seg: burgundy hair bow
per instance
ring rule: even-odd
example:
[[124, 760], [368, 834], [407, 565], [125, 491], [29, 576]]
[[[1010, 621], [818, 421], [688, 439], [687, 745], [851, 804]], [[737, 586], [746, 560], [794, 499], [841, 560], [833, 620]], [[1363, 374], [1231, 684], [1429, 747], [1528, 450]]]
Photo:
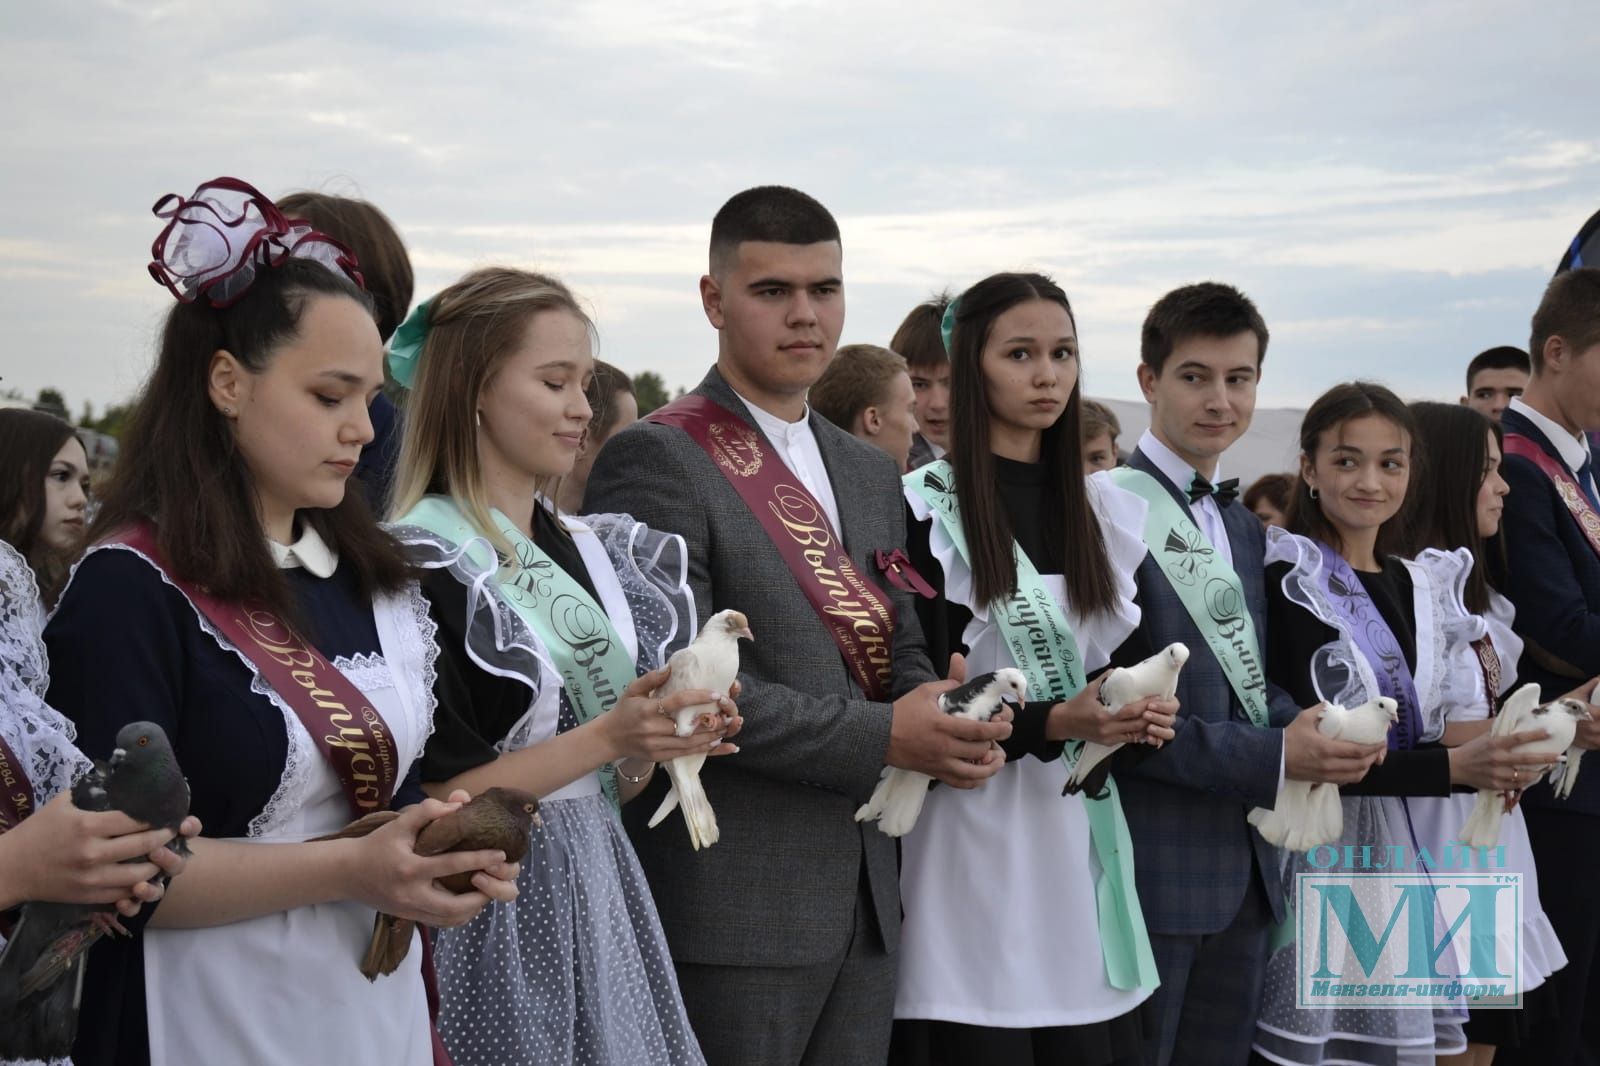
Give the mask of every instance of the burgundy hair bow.
[[239, 299], [249, 288], [259, 267], [276, 267], [291, 256], [313, 260], [365, 287], [355, 255], [343, 244], [312, 228], [305, 220], [287, 218], [274, 203], [249, 184], [232, 177], [220, 177], [200, 185], [189, 199], [171, 193], [156, 202], [152, 213], [169, 221], [153, 243], [149, 273], [181, 302], [192, 302], [203, 295], [214, 307], [225, 307]]

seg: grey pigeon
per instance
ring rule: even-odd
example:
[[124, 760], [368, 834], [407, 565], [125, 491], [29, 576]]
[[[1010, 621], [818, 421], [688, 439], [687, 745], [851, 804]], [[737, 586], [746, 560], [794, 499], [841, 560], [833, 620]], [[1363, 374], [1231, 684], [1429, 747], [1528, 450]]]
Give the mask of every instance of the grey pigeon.
[[[35, 901], [24, 904], [19, 921], [0, 956], [0, 1059], [53, 1060], [68, 1056], [75, 1038], [86, 951], [108, 931], [124, 932], [112, 906]], [[119, 810], [151, 827], [177, 828], [188, 814], [189, 792], [163, 729], [150, 722], [134, 722], [119, 731], [112, 758], [82, 775], [72, 788], [73, 804], [87, 811]], [[188, 855], [187, 842], [178, 835], [168, 846], [181, 855]]]

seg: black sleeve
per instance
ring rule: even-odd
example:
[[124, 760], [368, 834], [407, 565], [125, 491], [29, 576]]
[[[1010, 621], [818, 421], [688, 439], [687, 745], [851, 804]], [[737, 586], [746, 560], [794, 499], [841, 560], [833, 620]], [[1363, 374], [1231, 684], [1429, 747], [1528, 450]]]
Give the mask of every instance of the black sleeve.
[[446, 571], [436, 570], [423, 573], [422, 586], [429, 600], [431, 616], [438, 627], [439, 654], [436, 665], [434, 729], [425, 746], [421, 764], [420, 782], [439, 783], [494, 760], [500, 755], [495, 746], [529, 707], [533, 693], [518, 681], [489, 674], [472, 662], [465, 648], [467, 588]]
[[1390, 751], [1383, 763], [1374, 765], [1359, 783], [1341, 786], [1341, 794], [1351, 795], [1404, 796], [1446, 796], [1452, 793], [1448, 749], [1440, 745], [1428, 744], [1410, 750]]
[[1289, 568], [1289, 563], [1275, 563], [1267, 566], [1266, 575], [1268, 629], [1271, 635], [1266, 665], [1269, 679], [1288, 694], [1302, 708], [1311, 707], [1322, 701], [1312, 681], [1311, 662], [1317, 649], [1335, 638], [1335, 632], [1298, 605], [1288, 600], [1282, 590], [1283, 579]]

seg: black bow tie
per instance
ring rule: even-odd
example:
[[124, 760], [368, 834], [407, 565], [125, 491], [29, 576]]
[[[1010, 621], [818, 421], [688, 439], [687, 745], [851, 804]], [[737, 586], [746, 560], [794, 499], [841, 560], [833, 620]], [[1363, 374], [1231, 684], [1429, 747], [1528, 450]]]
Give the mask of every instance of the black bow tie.
[[1195, 503], [1207, 496], [1214, 496], [1219, 506], [1225, 506], [1239, 498], [1239, 478], [1227, 479], [1214, 486], [1202, 475], [1196, 473], [1188, 491], [1190, 502]]

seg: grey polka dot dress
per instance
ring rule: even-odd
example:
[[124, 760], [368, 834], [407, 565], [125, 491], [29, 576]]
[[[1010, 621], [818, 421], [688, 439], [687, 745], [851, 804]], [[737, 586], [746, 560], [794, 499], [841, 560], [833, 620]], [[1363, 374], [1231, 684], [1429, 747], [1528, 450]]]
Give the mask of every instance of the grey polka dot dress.
[[671, 960], [645, 879], [626, 835], [593, 777], [594, 789], [586, 795], [541, 804], [542, 829], [535, 829], [518, 883], [520, 895], [513, 903], [493, 903], [472, 924], [436, 932], [436, 961], [442, 1005], [438, 1027], [457, 1066], [522, 1063], [618, 1066], [625, 1064], [702, 1064], [704, 1060], [683, 1009]]
[[[435, 963], [441, 1002], [438, 1029], [456, 1066], [704, 1066], [705, 1061], [686, 1015], [660, 921], [637, 857], [595, 773], [541, 798], [541, 826], [532, 828], [513, 903], [492, 903], [466, 926], [435, 931]], [[473, 568], [456, 546], [401, 528], [401, 539], [424, 572], [422, 583], [439, 629], [438, 704], [424, 759], [422, 780], [438, 783], [579, 726], [577, 716], [540, 641], [494, 591], [493, 573]], [[693, 601], [687, 590], [681, 539], [651, 532], [626, 517], [599, 516], [569, 533], [541, 510], [534, 541], [605, 609], [641, 672], [654, 667], [694, 636]]]

